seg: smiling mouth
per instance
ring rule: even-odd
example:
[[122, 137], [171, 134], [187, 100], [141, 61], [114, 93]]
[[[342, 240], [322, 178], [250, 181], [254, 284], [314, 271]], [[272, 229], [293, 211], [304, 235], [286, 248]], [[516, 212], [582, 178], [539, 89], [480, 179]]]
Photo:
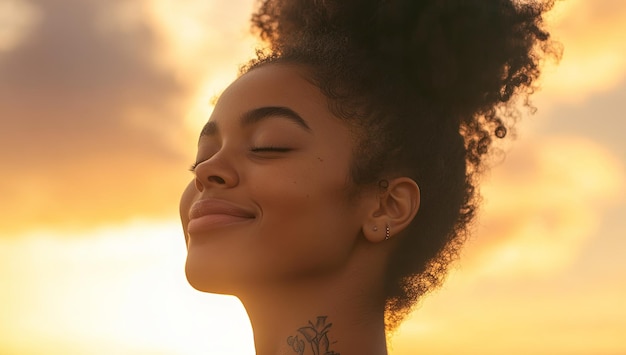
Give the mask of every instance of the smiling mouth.
[[194, 233], [206, 231], [212, 229], [245, 222], [250, 222], [256, 218], [254, 214], [247, 210], [226, 201], [213, 199], [205, 199], [195, 202], [192, 206], [189, 213], [188, 233]]

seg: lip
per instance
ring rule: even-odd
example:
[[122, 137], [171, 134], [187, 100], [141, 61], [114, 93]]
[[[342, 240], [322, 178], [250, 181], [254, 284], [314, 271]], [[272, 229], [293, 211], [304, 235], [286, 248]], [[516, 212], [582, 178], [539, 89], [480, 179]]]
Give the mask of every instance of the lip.
[[255, 214], [248, 210], [227, 201], [216, 199], [202, 199], [194, 203], [190, 208], [189, 215], [188, 232], [193, 233], [205, 231], [211, 229], [228, 225], [251, 221], [255, 219]]

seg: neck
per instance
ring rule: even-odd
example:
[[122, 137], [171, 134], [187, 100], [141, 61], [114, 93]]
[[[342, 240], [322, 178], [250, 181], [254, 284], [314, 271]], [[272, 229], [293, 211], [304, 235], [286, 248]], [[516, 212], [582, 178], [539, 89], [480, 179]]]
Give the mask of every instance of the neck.
[[343, 275], [335, 275], [316, 280], [307, 280], [296, 283], [290, 282], [282, 286], [273, 285], [262, 289], [256, 288], [240, 298], [249, 315], [254, 333], [255, 346], [257, 355], [387, 355], [384, 322], [384, 302], [379, 298], [364, 297], [372, 286], [364, 284], [364, 280], [378, 279], [374, 277], [350, 277], [344, 272]]

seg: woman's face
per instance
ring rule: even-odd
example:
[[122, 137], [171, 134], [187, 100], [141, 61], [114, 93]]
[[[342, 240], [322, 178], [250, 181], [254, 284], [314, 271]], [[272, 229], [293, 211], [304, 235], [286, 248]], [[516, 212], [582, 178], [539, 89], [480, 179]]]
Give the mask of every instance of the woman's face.
[[188, 248], [186, 271], [190, 284], [200, 290], [219, 293], [236, 293], [239, 289], [257, 284], [265, 285], [328, 275], [345, 263], [359, 237], [365, 210], [358, 202], [359, 197], [349, 197], [349, 173], [352, 157], [353, 140], [348, 127], [329, 112], [327, 99], [318, 89], [304, 78], [302, 68], [283, 64], [269, 64], [252, 70], [235, 81], [221, 96], [199, 139], [194, 181], [190, 182], [181, 199], [180, 211]]

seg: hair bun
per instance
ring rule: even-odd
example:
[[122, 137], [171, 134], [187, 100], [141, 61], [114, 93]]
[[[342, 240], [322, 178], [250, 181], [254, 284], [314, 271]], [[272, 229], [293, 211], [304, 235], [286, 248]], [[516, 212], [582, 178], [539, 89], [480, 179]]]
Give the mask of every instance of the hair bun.
[[508, 109], [515, 94], [529, 95], [532, 91], [534, 81], [539, 75], [539, 63], [546, 51], [553, 49], [543, 28], [543, 13], [553, 5], [551, 0], [261, 0], [258, 10], [253, 16], [253, 26], [270, 46], [269, 55], [254, 60], [249, 68], [265, 63], [292, 62], [306, 66], [311, 80], [329, 99], [330, 108], [337, 117], [355, 122], [357, 136], [351, 178], [356, 185], [370, 184], [390, 174], [401, 174], [414, 180], [421, 186], [420, 210], [390, 259], [385, 286], [388, 324], [396, 324], [418, 297], [440, 283], [449, 262], [455, 258], [479, 204], [476, 185], [493, 139], [506, 136], [506, 118], [515, 118], [516, 111]]
[[386, 77], [394, 77], [411, 83], [420, 94], [439, 103], [455, 100], [454, 107], [461, 111], [485, 112], [496, 103], [508, 101], [519, 88], [530, 87], [532, 81], [539, 73], [534, 52], [535, 42], [548, 40], [548, 34], [541, 29], [541, 14], [552, 6], [552, 1], [469, 0], [305, 0], [264, 0], [253, 17], [253, 23], [263, 39], [269, 42], [273, 50], [280, 52], [299, 42], [301, 37], [331, 37], [335, 41], [343, 40], [352, 52], [357, 52], [372, 66], [385, 67]]

